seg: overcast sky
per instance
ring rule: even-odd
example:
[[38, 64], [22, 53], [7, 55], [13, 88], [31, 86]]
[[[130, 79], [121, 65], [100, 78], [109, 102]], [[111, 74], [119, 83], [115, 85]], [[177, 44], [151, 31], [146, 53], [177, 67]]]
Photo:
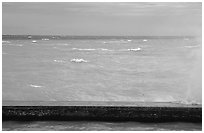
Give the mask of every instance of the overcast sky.
[[201, 35], [202, 29], [201, 30], [202, 20], [202, 3], [133, 3], [29, 3], [5, 3], [5, 1], [2, 5], [3, 16], [2, 18], [3, 34], [14, 34], [57, 35], [126, 35], [140, 36], [142, 35], [149, 36], [164, 35], [162, 36], [175, 35]]

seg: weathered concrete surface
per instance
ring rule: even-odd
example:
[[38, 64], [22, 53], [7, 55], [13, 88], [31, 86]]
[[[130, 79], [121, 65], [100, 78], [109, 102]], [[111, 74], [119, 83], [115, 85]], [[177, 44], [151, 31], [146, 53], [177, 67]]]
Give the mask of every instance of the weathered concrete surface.
[[154, 122], [165, 122], [174, 121], [197, 122], [202, 122], [202, 109], [201, 105], [190, 105], [192, 106], [176, 104], [167, 103], [169, 104], [159, 103], [151, 103], [153, 104], [147, 103], [126, 103], [113, 102], [108, 104], [104, 102], [93, 102], [89, 103], [83, 102], [76, 102], [75, 105], [69, 104], [69, 102], [63, 103], [65, 102], [59, 103], [58, 102], [59, 106], [56, 106], [57, 102], [50, 105], [43, 105], [39, 103], [38, 104], [39, 106], [35, 105], [38, 103], [33, 103], [34, 104], [27, 105], [29, 102], [22, 104], [18, 106], [13, 103], [12, 105], [8, 103], [3, 102], [2, 113], [2, 120], [17, 120], [21, 121], [28, 120], [89, 120], [112, 121], [131, 121]]

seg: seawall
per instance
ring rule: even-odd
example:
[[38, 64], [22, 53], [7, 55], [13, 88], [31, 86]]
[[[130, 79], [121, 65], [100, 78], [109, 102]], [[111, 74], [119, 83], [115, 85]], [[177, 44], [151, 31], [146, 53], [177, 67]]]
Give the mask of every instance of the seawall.
[[202, 105], [190, 105], [170, 103], [147, 103], [139, 102], [135, 103], [131, 102], [3, 102], [2, 111], [2, 117], [3, 121], [8, 120], [28, 121], [37, 120], [61, 120], [65, 121], [67, 120], [71, 121], [74, 120], [88, 120], [111, 121], [129, 121], [150, 122], [171, 122], [175, 121], [190, 122], [202, 122]]

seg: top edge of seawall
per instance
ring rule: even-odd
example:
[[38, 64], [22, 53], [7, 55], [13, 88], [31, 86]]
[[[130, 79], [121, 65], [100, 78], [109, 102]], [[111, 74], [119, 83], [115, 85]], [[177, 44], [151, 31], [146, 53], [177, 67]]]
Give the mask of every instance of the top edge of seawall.
[[[53, 40], [60, 39], [145, 39], [143, 38], [148, 39], [176, 39], [183, 38], [181, 39], [188, 38], [194, 38], [197, 36], [125, 36], [127, 35], [121, 36], [103, 36], [105, 35], [99, 36], [93, 36], [85, 35], [87, 36], [80, 35], [82, 36], [76, 35], [2, 35], [2, 39], [4, 40], [5, 39], [15, 39], [13, 40], [17, 39], [18, 41], [18, 39], [22, 40], [29, 39], [35, 39], [39, 40], [37, 39], [47, 38], [52, 40], [55, 39]], [[30, 37], [30, 38], [27, 37], [31, 36]]]
[[2, 106], [98, 106], [115, 107], [171, 107], [196, 108], [202, 108], [202, 104], [184, 104], [180, 103], [164, 102], [133, 102], [115, 101], [111, 102], [113, 101], [3, 101], [2, 104]]

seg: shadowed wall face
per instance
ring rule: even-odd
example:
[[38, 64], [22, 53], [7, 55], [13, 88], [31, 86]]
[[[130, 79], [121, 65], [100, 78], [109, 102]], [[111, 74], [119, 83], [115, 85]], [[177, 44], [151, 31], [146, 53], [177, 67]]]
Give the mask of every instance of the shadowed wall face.
[[162, 36], [177, 35], [181, 36], [188, 35], [201, 35], [201, 17], [202, 13], [201, 11], [202, 3], [156, 3], [95, 3], [9, 3], [3, 2], [3, 34], [37, 34], [35, 35], [43, 34], [48, 35], [46, 34], [74, 35], [120, 35], [124, 36], [129, 35], [133, 35], [137, 36], [141, 35], [150, 36]]

